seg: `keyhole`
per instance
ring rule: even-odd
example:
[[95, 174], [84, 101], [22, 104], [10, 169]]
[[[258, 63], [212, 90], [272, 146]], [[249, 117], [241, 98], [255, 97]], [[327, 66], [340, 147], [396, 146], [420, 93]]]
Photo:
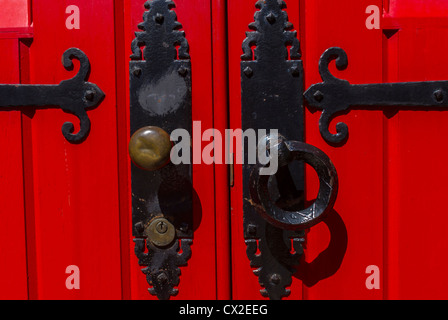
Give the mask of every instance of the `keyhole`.
[[168, 228], [167, 224], [162, 221], [163, 222], [159, 222], [156, 228], [157, 231], [161, 234], [165, 234], [167, 232]]

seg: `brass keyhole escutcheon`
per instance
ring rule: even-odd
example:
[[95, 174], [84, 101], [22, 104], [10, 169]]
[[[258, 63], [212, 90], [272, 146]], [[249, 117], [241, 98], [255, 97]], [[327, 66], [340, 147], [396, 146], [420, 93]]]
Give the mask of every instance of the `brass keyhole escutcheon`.
[[168, 245], [172, 243], [175, 238], [176, 231], [174, 226], [167, 219], [163, 218], [158, 218], [153, 220], [147, 228], [146, 228], [144, 233], [147, 237], [150, 242], [159, 247], [163, 247]]
[[161, 128], [152, 126], [148, 126], [140, 129], [133, 134], [130, 140], [129, 147], [129, 154], [131, 159], [135, 165], [144, 170], [153, 171], [160, 169], [169, 163], [172, 144], [169, 134]]

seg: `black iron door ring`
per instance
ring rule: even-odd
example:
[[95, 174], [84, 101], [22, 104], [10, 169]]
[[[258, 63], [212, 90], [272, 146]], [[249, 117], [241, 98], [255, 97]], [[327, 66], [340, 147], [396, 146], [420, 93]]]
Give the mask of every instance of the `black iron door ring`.
[[279, 165], [287, 165], [294, 161], [303, 161], [313, 167], [319, 177], [320, 185], [317, 197], [313, 204], [307, 208], [299, 211], [286, 211], [279, 207], [272, 201], [270, 192], [272, 181], [272, 175], [261, 175], [259, 170], [265, 166], [259, 164], [253, 171], [250, 180], [250, 190], [253, 203], [257, 211], [270, 223], [280, 228], [294, 230], [303, 229], [307, 229], [319, 223], [332, 208], [337, 197], [338, 185], [338, 178], [336, 170], [333, 164], [329, 158], [324, 152], [317, 148], [302, 142], [294, 141], [284, 141], [276, 147], [279, 148]]

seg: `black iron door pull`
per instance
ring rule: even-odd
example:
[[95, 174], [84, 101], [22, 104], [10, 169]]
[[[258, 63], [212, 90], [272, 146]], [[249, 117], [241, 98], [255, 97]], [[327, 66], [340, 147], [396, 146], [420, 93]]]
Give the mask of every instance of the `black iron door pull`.
[[[279, 168], [275, 175], [265, 176], [260, 174], [261, 164], [250, 164], [245, 161], [243, 165], [243, 191], [244, 233], [248, 257], [261, 286], [261, 294], [272, 299], [279, 299], [290, 294], [289, 286], [303, 253], [302, 243], [305, 235], [304, 229], [318, 223], [332, 207], [336, 197], [338, 182], [336, 171], [329, 158], [320, 150], [304, 143], [303, 76], [303, 65], [300, 59], [300, 44], [286, 13], [282, 9], [286, 7], [285, 2], [280, 0], [265, 0], [256, 2], [255, 22], [248, 25], [252, 32], [248, 32], [242, 46], [244, 53], [241, 57], [242, 116], [242, 130], [278, 130], [281, 143], [277, 143]], [[304, 163], [310, 164], [317, 172], [321, 185], [317, 200], [309, 207], [305, 209], [304, 192]], [[245, 148], [245, 159], [248, 158], [249, 149]], [[273, 140], [272, 131], [267, 140]]]
[[64, 111], [76, 115], [80, 121], [80, 129], [78, 133], [74, 134], [74, 125], [70, 122], [63, 123], [62, 132], [65, 138], [71, 142], [79, 142], [86, 138], [90, 130], [91, 123], [86, 111], [86, 109], [98, 106], [105, 96], [97, 85], [86, 81], [90, 72], [90, 63], [85, 53], [76, 48], [71, 48], [64, 52], [62, 60], [64, 68], [71, 71], [74, 66], [72, 60], [76, 59], [80, 61], [80, 68], [77, 74], [71, 79], [62, 81], [59, 85], [20, 85], [0, 84], [0, 106], [9, 108], [14, 107], [20, 107], [33, 106], [37, 107], [48, 106], [58, 106]]
[[279, 163], [285, 166], [294, 161], [303, 161], [313, 167], [317, 173], [320, 183], [320, 188], [316, 199], [310, 206], [305, 209], [295, 211], [283, 209], [276, 205], [271, 196], [274, 188], [272, 176], [266, 175], [260, 175], [260, 171], [258, 167], [253, 169], [250, 181], [250, 192], [252, 200], [257, 204], [256, 209], [268, 222], [280, 228], [294, 230], [310, 228], [322, 220], [331, 208], [332, 208], [337, 196], [338, 182], [337, 172], [333, 164], [326, 154], [317, 148], [306, 143], [295, 141], [283, 141], [277, 145], [279, 158]]
[[[339, 143], [348, 138], [348, 127], [344, 122], [337, 123], [335, 134], [329, 132], [329, 125], [332, 117], [355, 106], [427, 107], [444, 109], [448, 107], [448, 81], [385, 83], [352, 85], [348, 81], [336, 78], [329, 70], [329, 65], [334, 59], [338, 70], [345, 70], [348, 65], [347, 54], [341, 48], [333, 47], [325, 51], [319, 62], [319, 71], [323, 82], [312, 85], [303, 95], [303, 67], [300, 58], [300, 45], [292, 26], [283, 10], [287, 6], [283, 0], [261, 0], [256, 3], [255, 21], [248, 26], [254, 32], [248, 32], [242, 47], [244, 53], [241, 57], [242, 117], [243, 129], [278, 129], [283, 141], [277, 144], [280, 168], [274, 176], [262, 176], [259, 172], [263, 165], [243, 165], [243, 188], [244, 234], [247, 246], [247, 254], [263, 288], [260, 293], [273, 299], [279, 299], [291, 293], [286, 287], [291, 284], [291, 278], [303, 252], [301, 244], [304, 239], [303, 229], [311, 227], [323, 219], [335, 202], [338, 185], [336, 170], [328, 157], [322, 151], [298, 141], [303, 141], [303, 97], [307, 100], [309, 105], [323, 110], [318, 124], [321, 135], [329, 143]], [[303, 200], [304, 188], [303, 162], [310, 164], [319, 175], [320, 188], [316, 201], [306, 209]]]
[[135, 252], [150, 287], [149, 292], [161, 299], [168, 299], [178, 293], [177, 287], [180, 282], [180, 266], [186, 265], [191, 255], [191, 247], [193, 236], [193, 206], [192, 169], [191, 162], [177, 165], [170, 163], [170, 153], [171, 147], [170, 134], [177, 129], [183, 129], [192, 135], [191, 66], [188, 51], [188, 43], [173, 10], [175, 2], [164, 0], [152, 0], [145, 3], [144, 22], [137, 25], [143, 32], [136, 32], [136, 37], [132, 43], [132, 52], [130, 66], [130, 123], [132, 136], [129, 147], [130, 156], [133, 161], [131, 169], [132, 187], [132, 215]]
[[348, 110], [353, 106], [378, 106], [433, 107], [448, 108], [448, 81], [407, 82], [399, 83], [364, 84], [356, 85], [352, 85], [348, 81], [336, 78], [330, 72], [328, 68], [331, 61], [335, 60], [337, 68], [340, 70], [346, 69], [348, 65], [347, 53], [341, 48], [334, 47], [325, 51], [320, 60], [319, 65], [319, 70], [323, 82], [311, 86], [305, 93], [305, 97], [310, 105], [322, 110], [319, 126], [320, 132], [323, 138], [330, 143], [338, 143], [344, 141], [348, 135], [348, 128], [346, 124], [341, 122], [336, 125], [336, 135], [329, 132], [329, 124], [332, 118], [336, 113]]

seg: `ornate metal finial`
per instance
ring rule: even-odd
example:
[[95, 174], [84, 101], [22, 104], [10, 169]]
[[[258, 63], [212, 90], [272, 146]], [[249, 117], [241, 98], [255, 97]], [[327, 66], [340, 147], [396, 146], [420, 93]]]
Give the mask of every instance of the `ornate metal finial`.
[[[175, 241], [169, 250], [157, 247], [144, 239], [139, 238], [134, 239], [135, 245], [135, 253], [139, 260], [139, 265], [147, 267], [142, 269], [142, 272], [146, 275], [147, 281], [152, 287], [148, 289], [151, 295], [157, 296], [161, 300], [168, 300], [170, 296], [174, 296], [178, 294], [178, 289], [174, 287], [179, 285], [180, 281], [179, 277], [181, 273], [179, 266], [185, 266], [190, 258], [191, 256], [191, 248], [192, 240], [188, 239], [181, 239], [181, 241]], [[149, 253], [144, 253], [146, 245]], [[178, 253], [181, 249], [182, 253]]]
[[254, 51], [255, 55], [255, 60], [262, 60], [265, 58], [288, 58], [287, 45], [291, 46], [289, 55], [291, 59], [301, 59], [300, 46], [296, 31], [289, 31], [293, 29], [293, 24], [289, 22], [287, 13], [283, 9], [287, 7], [283, 0], [259, 0], [255, 6], [260, 10], [255, 13], [254, 18], [255, 22], [249, 24], [249, 28], [255, 31], [246, 33], [247, 38], [244, 41], [242, 46], [244, 53], [241, 57], [242, 60], [254, 60], [251, 47], [257, 46]]
[[[170, 0], [151, 0], [146, 2], [144, 6], [147, 10], [143, 16], [144, 21], [138, 25], [138, 28], [144, 31], [135, 33], [136, 37], [132, 43], [132, 51], [131, 60], [143, 60], [150, 61], [153, 56], [152, 52], [156, 50], [157, 63], [160, 63], [160, 57], [164, 57], [170, 61], [178, 59], [189, 59], [189, 48], [184, 31], [178, 31], [182, 28], [182, 24], [178, 22], [176, 13], [172, 10], [175, 6], [174, 2]], [[162, 55], [160, 50], [165, 51]], [[142, 57], [142, 46], [144, 48]]]
[[[263, 297], [268, 297], [273, 300], [278, 300], [290, 295], [291, 291], [288, 287], [292, 284], [292, 274], [296, 273], [296, 268], [303, 254], [303, 250], [302, 243], [305, 242], [305, 234], [302, 230], [296, 233], [289, 233], [266, 224], [265, 229], [266, 236], [261, 237], [258, 241], [254, 239], [246, 240], [247, 249], [246, 253], [250, 261], [250, 264], [253, 269], [253, 273], [258, 277], [261, 288], [260, 292]], [[272, 236], [275, 241], [269, 241], [268, 236]], [[284, 238], [288, 238], [289, 241], [285, 241]], [[256, 253], [258, 248], [260, 253]]]

